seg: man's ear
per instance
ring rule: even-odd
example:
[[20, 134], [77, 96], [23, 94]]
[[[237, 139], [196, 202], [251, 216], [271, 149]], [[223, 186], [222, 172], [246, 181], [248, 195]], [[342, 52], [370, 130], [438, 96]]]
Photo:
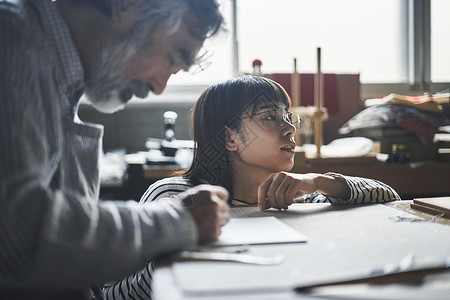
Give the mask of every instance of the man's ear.
[[233, 130], [226, 126], [225, 129], [225, 146], [228, 151], [234, 152], [238, 150], [239, 148], [239, 146], [237, 142], [237, 132]]
[[142, 2], [142, 0], [110, 0], [111, 6], [111, 15], [113, 20], [119, 21], [123, 21], [135, 19], [139, 10], [139, 7]]

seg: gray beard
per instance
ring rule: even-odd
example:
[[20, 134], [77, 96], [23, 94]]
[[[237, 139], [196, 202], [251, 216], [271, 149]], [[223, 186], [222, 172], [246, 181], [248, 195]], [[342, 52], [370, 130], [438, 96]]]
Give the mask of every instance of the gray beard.
[[137, 53], [139, 48], [138, 45], [141, 45], [141, 38], [131, 35], [128, 37], [119, 39], [107, 46], [104, 50], [96, 67], [95, 67], [91, 77], [85, 84], [86, 99], [99, 111], [105, 113], [112, 113], [124, 108], [128, 99], [124, 98], [122, 94], [124, 90], [129, 89], [133, 90], [136, 95], [147, 95], [150, 90], [148, 84], [140, 80], [127, 80], [123, 79], [122, 75], [126, 65]]

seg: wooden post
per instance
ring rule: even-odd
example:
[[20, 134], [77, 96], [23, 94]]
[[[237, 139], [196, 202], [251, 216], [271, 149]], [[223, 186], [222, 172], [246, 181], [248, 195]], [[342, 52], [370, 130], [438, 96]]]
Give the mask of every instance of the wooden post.
[[291, 87], [292, 105], [293, 107], [297, 107], [301, 105], [300, 102], [300, 91], [299, 78], [299, 74], [297, 70], [297, 60], [298, 59], [294, 58], [294, 71], [291, 77]]
[[[295, 57], [293, 61], [294, 65], [294, 71], [292, 75], [291, 76], [291, 111], [298, 111], [300, 108], [301, 103], [300, 96], [300, 76], [297, 69], [297, 60]], [[296, 132], [294, 137], [295, 139], [296, 145], [300, 146], [301, 144], [301, 136], [300, 132]]]
[[321, 147], [323, 143], [322, 117], [323, 97], [323, 84], [321, 68], [321, 49], [319, 46], [317, 49], [317, 72], [315, 78], [315, 96], [314, 101], [315, 107], [314, 126], [315, 140], [315, 144], [317, 149], [316, 156], [319, 157], [321, 156]]

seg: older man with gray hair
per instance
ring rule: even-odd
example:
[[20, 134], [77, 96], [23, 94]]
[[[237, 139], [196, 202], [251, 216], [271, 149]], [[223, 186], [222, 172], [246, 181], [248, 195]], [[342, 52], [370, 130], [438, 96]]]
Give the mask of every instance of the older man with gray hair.
[[221, 30], [224, 21], [214, 0], [4, 0], [0, 4], [0, 260], [0, 299], [87, 299], [95, 297], [90, 287], [124, 277], [142, 267], [145, 262], [162, 254], [174, 252], [218, 237], [222, 226], [228, 221], [227, 191], [220, 187], [207, 185], [198, 186], [174, 199], [141, 205], [135, 201], [98, 201], [99, 191], [98, 158], [100, 153], [103, 129], [100, 125], [83, 123], [76, 115], [80, 98], [83, 92], [97, 110], [109, 113], [121, 108], [134, 96], [145, 97], [149, 92], [162, 93], [170, 76], [181, 70], [187, 70], [198, 62], [198, 53], [205, 39]]

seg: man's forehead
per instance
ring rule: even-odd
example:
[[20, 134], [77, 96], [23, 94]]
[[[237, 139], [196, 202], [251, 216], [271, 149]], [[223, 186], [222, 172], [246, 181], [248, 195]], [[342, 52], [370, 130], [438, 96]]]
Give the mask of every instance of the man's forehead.
[[197, 18], [190, 13], [183, 18], [183, 22], [180, 26], [179, 31], [179, 37], [174, 42], [175, 51], [177, 51], [183, 60], [187, 68], [194, 64], [198, 58], [198, 54], [200, 50], [203, 45], [205, 38], [204, 30], [199, 27]]

